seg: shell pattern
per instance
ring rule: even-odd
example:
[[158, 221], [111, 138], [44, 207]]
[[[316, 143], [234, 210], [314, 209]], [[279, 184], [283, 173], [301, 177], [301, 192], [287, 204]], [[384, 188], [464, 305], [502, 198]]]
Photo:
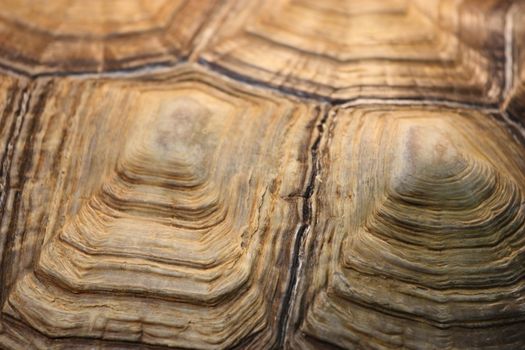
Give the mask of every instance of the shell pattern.
[[115, 0], [59, 0], [55, 1], [4, 0], [0, 9], [0, 349], [520, 349], [525, 347], [525, 19], [525, 4], [520, 0]]

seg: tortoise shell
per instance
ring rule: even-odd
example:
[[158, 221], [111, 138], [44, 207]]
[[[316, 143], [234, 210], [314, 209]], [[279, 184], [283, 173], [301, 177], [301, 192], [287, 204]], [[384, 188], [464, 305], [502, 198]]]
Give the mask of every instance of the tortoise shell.
[[525, 5], [521, 0], [147, 0], [62, 0], [52, 1], [4, 0], [0, 9], [0, 349], [468, 349], [520, 349], [525, 347]]

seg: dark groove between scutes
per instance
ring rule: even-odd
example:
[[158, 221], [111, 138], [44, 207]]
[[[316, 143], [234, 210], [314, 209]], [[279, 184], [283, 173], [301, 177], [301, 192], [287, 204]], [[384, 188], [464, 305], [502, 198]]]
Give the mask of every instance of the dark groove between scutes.
[[316, 178], [320, 170], [319, 153], [321, 140], [325, 131], [325, 127], [328, 117], [328, 111], [318, 107], [319, 113], [324, 113], [316, 128], [318, 134], [310, 149], [312, 168], [303, 196], [304, 200], [302, 208], [302, 223], [297, 231], [292, 252], [292, 263], [290, 267], [290, 279], [282, 301], [282, 309], [278, 324], [277, 335], [276, 349], [283, 349], [285, 338], [289, 316], [291, 312], [292, 299], [292, 295], [298, 281], [298, 277], [300, 273], [299, 264], [301, 256], [300, 252], [306, 237], [307, 231], [312, 227], [312, 196], [315, 190], [316, 182]]

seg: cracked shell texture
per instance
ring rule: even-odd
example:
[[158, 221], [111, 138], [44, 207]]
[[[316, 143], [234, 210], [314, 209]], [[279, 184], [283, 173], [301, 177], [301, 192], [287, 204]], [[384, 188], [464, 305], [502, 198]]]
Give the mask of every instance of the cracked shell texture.
[[[291, 246], [296, 228], [301, 219], [298, 195], [307, 165], [302, 153], [308, 146], [312, 126], [319, 113], [319, 108], [256, 90], [241, 88], [236, 84], [191, 67], [182, 67], [169, 74], [134, 80], [49, 80], [45, 88], [48, 95], [40, 114], [27, 116], [37, 119], [40, 126], [29, 171], [40, 164], [50, 162], [47, 177], [59, 175], [43, 214], [47, 224], [39, 242], [23, 244], [31, 251], [14, 251], [23, 257], [32, 253], [32, 261], [24, 267], [17, 263], [10, 273], [10, 291], [5, 297], [3, 313], [16, 324], [24, 324], [49, 337], [72, 337], [213, 349], [242, 345], [270, 346], [276, 339], [278, 318], [289, 272]], [[39, 205], [32, 201], [48, 178], [28, 184], [24, 191], [27, 196], [26, 209]], [[62, 130], [51, 134], [47, 130], [60, 121], [63, 117]], [[23, 237], [28, 241], [38, 236], [31, 231]], [[64, 100], [77, 101], [67, 106], [59, 102]]]
[[438, 108], [378, 106], [338, 109], [332, 138], [322, 160], [326, 180], [321, 182], [315, 203], [315, 224], [307, 246], [309, 264], [299, 288], [300, 294], [294, 307], [295, 333], [289, 340], [297, 348], [315, 348], [329, 344], [343, 348], [491, 348], [517, 349], [525, 346], [523, 335], [525, 298], [523, 281], [525, 244], [524, 171], [523, 149], [492, 116], [469, 110]]

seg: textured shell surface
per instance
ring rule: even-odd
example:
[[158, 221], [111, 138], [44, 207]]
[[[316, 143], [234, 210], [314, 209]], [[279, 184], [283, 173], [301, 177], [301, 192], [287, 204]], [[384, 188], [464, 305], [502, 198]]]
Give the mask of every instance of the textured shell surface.
[[3, 0], [0, 9], [0, 350], [53, 349], [525, 349], [525, 9], [522, 0], [59, 0], [53, 1]]

